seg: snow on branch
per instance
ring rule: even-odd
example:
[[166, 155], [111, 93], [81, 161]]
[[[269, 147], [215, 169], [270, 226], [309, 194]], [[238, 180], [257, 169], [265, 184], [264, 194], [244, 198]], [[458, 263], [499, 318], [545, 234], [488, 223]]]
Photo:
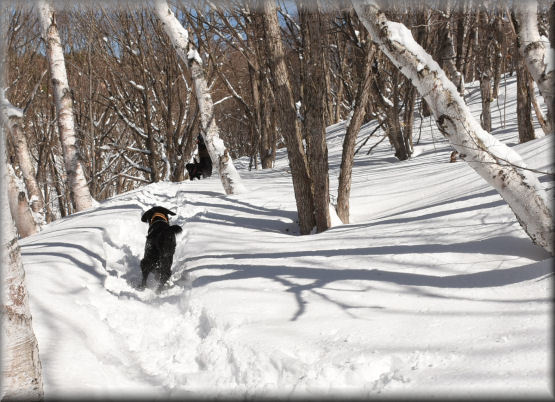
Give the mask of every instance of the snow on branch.
[[3, 117], [7, 120], [12, 117], [23, 118], [23, 110], [17, 107], [10, 103], [8, 99], [6, 98], [5, 93], [6, 89], [4, 88], [0, 91], [1, 103], [1, 108]]
[[151, 174], [152, 172], [152, 170], [151, 169], [138, 164], [132, 160], [126, 155], [122, 155], [125, 161], [126, 161], [134, 168], [141, 171]]

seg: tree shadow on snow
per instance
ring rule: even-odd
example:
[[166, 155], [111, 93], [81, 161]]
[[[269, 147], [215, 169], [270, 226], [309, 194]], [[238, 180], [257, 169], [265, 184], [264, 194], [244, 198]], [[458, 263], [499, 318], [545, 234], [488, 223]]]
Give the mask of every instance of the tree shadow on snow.
[[[443, 276], [401, 272], [378, 269], [365, 269], [361, 268], [353, 269], [336, 269], [320, 268], [232, 264], [210, 265], [202, 265], [187, 271], [191, 272], [202, 270], [234, 270], [223, 274], [204, 275], [195, 279], [192, 283], [193, 288], [205, 286], [217, 282], [261, 278], [270, 279], [286, 287], [286, 291], [293, 293], [298, 307], [291, 320], [297, 320], [306, 310], [305, 292], [309, 292], [337, 305], [347, 312], [352, 308], [359, 308], [363, 306], [350, 306], [342, 303], [321, 292], [325, 290], [330, 290], [329, 285], [339, 281], [354, 281], [390, 283], [406, 287], [425, 287], [449, 289], [484, 288], [505, 286], [535, 279], [542, 279], [553, 275], [553, 269], [548, 262], [542, 261], [517, 267], [501, 269], [495, 269], [465, 274], [458, 274]], [[312, 252], [274, 253], [261, 256], [257, 254], [227, 255], [221, 257], [243, 258], [268, 258], [277, 259], [290, 257], [294, 254], [299, 256], [314, 255], [327, 256], [330, 250], [322, 250]], [[412, 246], [412, 252], [420, 252], [414, 249], [426, 248], [430, 246]], [[356, 252], [372, 254], [368, 249], [361, 249]], [[364, 306], [364, 308], [383, 308], [379, 306]], [[303, 284], [296, 284], [294, 280], [301, 280]], [[444, 247], [441, 245], [431, 245], [431, 247]], [[466, 250], [465, 246], [460, 246], [460, 250]], [[434, 252], [428, 249], [424, 252]], [[399, 252], [398, 246], [394, 248]], [[310, 283], [306, 284], [307, 279]]]

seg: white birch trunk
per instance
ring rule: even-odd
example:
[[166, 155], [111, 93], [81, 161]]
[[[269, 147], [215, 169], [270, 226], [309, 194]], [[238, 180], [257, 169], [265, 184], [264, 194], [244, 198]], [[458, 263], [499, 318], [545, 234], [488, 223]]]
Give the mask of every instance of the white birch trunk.
[[188, 31], [180, 24], [165, 0], [156, 0], [155, 5], [155, 11], [165, 31], [169, 37], [178, 55], [188, 66], [191, 72], [195, 92], [200, 113], [201, 132], [214, 167], [218, 170], [226, 194], [238, 194], [246, 191], [241, 179], [235, 167], [227, 149], [219, 136], [219, 129], [216, 123], [213, 108], [213, 102], [205, 78], [200, 56], [188, 39]]
[[20, 258], [20, 251], [17, 239], [17, 234], [8, 205], [7, 190], [8, 175], [7, 171], [4, 144], [4, 130], [2, 130], [0, 161], [1, 178], [2, 188], [0, 188], [1, 195], [2, 249], [1, 273], [2, 283], [2, 334], [1, 338], [2, 346], [0, 399], [41, 400], [43, 396], [42, 373], [38, 350], [38, 344], [32, 326], [32, 321], [25, 282], [25, 274]]
[[8, 182], [8, 196], [10, 212], [14, 220], [18, 232], [21, 238], [29, 236], [38, 232], [39, 230], [39, 226], [35, 221], [30, 208], [25, 192], [19, 190], [15, 180], [15, 173], [11, 167], [8, 168], [9, 173], [7, 174]]
[[517, 168], [517, 166], [525, 168], [523, 160], [516, 152], [499, 141], [481, 128], [479, 123], [475, 120], [454, 85], [439, 66], [413, 38], [411, 32], [402, 24], [388, 21], [385, 15], [373, 1], [353, 2], [359, 17], [371, 35], [372, 39], [396, 66], [410, 79], [431, 108], [439, 128], [452, 145], [476, 172], [497, 190], [515, 214], [517, 219], [532, 241], [553, 254], [553, 215], [547, 195], [536, 176], [528, 170]]
[[515, 2], [517, 18], [520, 23], [519, 31], [520, 39], [520, 52], [524, 59], [527, 67], [529, 71], [544, 99], [547, 106], [550, 119], [549, 126], [549, 132], [553, 133], [555, 126], [555, 56], [555, 50], [548, 45], [548, 38], [542, 39], [539, 34], [537, 22], [537, 7], [538, 5], [536, 0], [522, 0]]
[[17, 156], [19, 164], [30, 200], [30, 206], [34, 214], [34, 218], [36, 222], [36, 229], [39, 230], [41, 225], [45, 222], [44, 211], [44, 199], [38, 183], [27, 141], [22, 129], [23, 121], [22, 111], [11, 104], [5, 96], [4, 90], [0, 93], [2, 106], [2, 114], [8, 127], [8, 131], [11, 135], [15, 143]]
[[53, 12], [48, 2], [41, 0], [38, 4], [38, 15], [43, 38], [46, 44], [46, 50], [53, 89], [55, 103], [58, 121], [58, 127], [64, 155], [64, 162], [74, 205], [77, 212], [90, 208], [93, 202], [76, 145], [72, 100], [68, 82], [63, 51]]

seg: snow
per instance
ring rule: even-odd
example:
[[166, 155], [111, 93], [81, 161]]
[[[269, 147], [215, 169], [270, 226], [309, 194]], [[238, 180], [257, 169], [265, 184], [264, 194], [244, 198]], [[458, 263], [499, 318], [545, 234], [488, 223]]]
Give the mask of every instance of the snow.
[[141, 85], [136, 83], [135, 81], [131, 80], [129, 80], [129, 82], [132, 86], [141, 91], [144, 91], [145, 89], [145, 87]]
[[[552, 376], [550, 344], [552, 302], [553, 258], [530, 241], [501, 197], [464, 162], [448, 163], [451, 149], [427, 117], [415, 158], [399, 163], [385, 140], [368, 157], [365, 152], [382, 138], [378, 131], [355, 157], [351, 197], [351, 225], [338, 222], [327, 232], [303, 237], [297, 234], [295, 202], [285, 149], [279, 149], [274, 169], [248, 171], [248, 158], [235, 161], [249, 192], [225, 197], [218, 175], [199, 181], [155, 183], [102, 202], [95, 208], [51, 223], [40, 233], [20, 240], [35, 328], [42, 362], [46, 397], [202, 397], [373, 397], [463, 396], [550, 397]], [[143, 211], [156, 204], [177, 212], [170, 222], [181, 226], [169, 287], [157, 296], [152, 278], [144, 291], [137, 290], [147, 226], [139, 220]], [[553, 172], [553, 135], [517, 146], [515, 77], [507, 77], [507, 104], [492, 102], [493, 135], [519, 152], [530, 168]], [[328, 127], [330, 184], [335, 196], [345, 127], [344, 122]], [[467, 85], [473, 115], [480, 115], [479, 90]], [[539, 178], [553, 198], [553, 177], [543, 173]], [[362, 140], [377, 126], [375, 122], [363, 126], [358, 140]], [[506, 127], [500, 127], [506, 105]], [[421, 122], [415, 120], [415, 141]]]
[[23, 110], [17, 107], [10, 103], [5, 94], [6, 89], [1, 87], [0, 92], [0, 105], [3, 119], [7, 120], [11, 117], [22, 118], [23, 116]]
[[192, 48], [188, 51], [187, 55], [187, 59], [190, 60], [194, 60], [200, 65], [202, 65], [203, 64], [200, 55], [196, 49], [192, 49]]

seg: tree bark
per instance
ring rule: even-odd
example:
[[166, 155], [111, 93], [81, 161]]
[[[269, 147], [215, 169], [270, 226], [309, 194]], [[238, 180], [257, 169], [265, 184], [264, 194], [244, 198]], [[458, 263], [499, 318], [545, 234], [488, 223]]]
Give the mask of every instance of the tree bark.
[[47, 1], [40, 1], [38, 5], [38, 14], [42, 32], [42, 36], [45, 42], [53, 90], [58, 122], [59, 133], [62, 145], [66, 170], [73, 203], [77, 212], [90, 208], [93, 202], [84, 173], [80, 156], [76, 144], [72, 100], [68, 82], [63, 51], [55, 20], [54, 13]]
[[[22, 128], [23, 122], [23, 118], [22, 111], [14, 107], [5, 97], [2, 92], [2, 105], [4, 121], [7, 123], [7, 128], [14, 141], [16, 150], [17, 158], [30, 199], [30, 207], [37, 217], [37, 221], [35, 227], [38, 232], [40, 223], [44, 222], [44, 199], [38, 183], [37, 178], [26, 138]], [[17, 111], [10, 113], [7, 110]]]
[[536, 176], [526, 168], [520, 155], [483, 130], [475, 120], [454, 85], [447, 78], [444, 72], [414, 40], [409, 30], [402, 24], [390, 22], [375, 2], [366, 1], [353, 3], [357, 13], [369, 32], [373, 40], [390, 59], [413, 83], [429, 104], [440, 130], [458, 152], [477, 173], [496, 189], [512, 210], [522, 227], [534, 242], [552, 254], [554, 245], [553, 216], [550, 203], [545, 191]]
[[302, 141], [300, 124], [297, 117], [297, 113], [286, 66], [284, 53], [275, 5], [271, 0], [263, 0], [261, 6], [265, 29], [266, 38], [265, 42], [267, 49], [268, 60], [271, 67], [272, 81], [276, 98], [279, 104], [280, 124], [287, 148], [298, 214], [300, 230], [301, 234], [309, 234], [315, 225], [313, 204], [312, 187], [307, 160]]
[[440, 45], [439, 54], [440, 64], [446, 72], [449, 78], [457, 87], [460, 94], [463, 89], [462, 84], [463, 86], [462, 74], [457, 70], [456, 63], [456, 57], [451, 26], [451, 15], [450, 2], [446, 2], [446, 5], [442, 11], [445, 14], [444, 19], [441, 23], [438, 30], [438, 37]]
[[363, 76], [359, 83], [354, 108], [350, 120], [347, 120], [347, 128], [343, 144], [338, 187], [338, 191], [336, 211], [338, 216], [344, 224], [348, 224], [350, 220], [350, 207], [349, 203], [351, 187], [352, 171], [354, 159], [356, 139], [362, 125], [366, 110], [370, 97], [370, 91], [372, 83], [371, 71], [371, 67], [375, 52], [375, 48], [368, 44], [365, 47], [365, 53]]
[[220, 137], [214, 114], [212, 99], [205, 78], [200, 56], [188, 38], [188, 32], [178, 21], [165, 0], [157, 0], [155, 4], [155, 11], [166, 33], [169, 37], [179, 57], [186, 63], [190, 70], [200, 115], [201, 134], [203, 137], [213, 164], [219, 171], [220, 178], [226, 194], [237, 194], [247, 191], [234, 165], [229, 152]]
[[[17, 239], [17, 234], [9, 208], [7, 189], [8, 176], [5, 152], [4, 139], [0, 147], [2, 187], [0, 191], [2, 195], [1, 205], [2, 237], [2, 260], [1, 264], [2, 284], [2, 347], [1, 370], [2, 379], [0, 393], [0, 399], [41, 400], [44, 396], [43, 392], [42, 373], [37, 341], [32, 326], [32, 320], [25, 281], [25, 273], [20, 257], [20, 251]], [[4, 137], [2, 128], [2, 140]]]
[[18, 189], [15, 179], [15, 173], [10, 166], [9, 173], [8, 192], [9, 206], [11, 214], [14, 219], [17, 230], [21, 238], [29, 236], [38, 232], [39, 230], [39, 226], [35, 221], [30, 208], [25, 192]]
[[307, 141], [308, 164], [313, 185], [313, 191], [314, 213], [317, 232], [323, 232], [331, 226], [331, 220], [329, 210], [330, 199], [329, 194], [328, 153], [326, 139], [326, 132], [327, 98], [328, 94], [327, 87], [326, 69], [327, 63], [324, 57], [325, 53], [323, 46], [325, 42], [323, 37], [326, 33], [327, 26], [325, 17], [320, 8], [318, 2], [313, 2], [309, 5], [301, 1], [297, 2], [303, 42], [303, 62], [305, 74], [303, 98], [303, 108], [304, 112], [303, 127]]
[[519, 51], [521, 36], [519, 35], [520, 25], [513, 12], [511, 16], [512, 21], [513, 31], [515, 35], [515, 44], [514, 42], [515, 55], [514, 59], [516, 72], [517, 84], [517, 122], [519, 137], [519, 142], [522, 143], [535, 139], [535, 131], [532, 124], [531, 105], [531, 93], [529, 73], [526, 67], [522, 56]]
[[555, 72], [553, 67], [548, 68], [551, 61], [547, 59], [554, 56], [553, 50], [549, 52], [541, 38], [538, 30], [537, 21], [537, 0], [515, 2], [517, 18], [520, 26], [518, 32], [520, 39], [519, 49], [529, 71], [545, 101], [547, 106], [550, 126], [550, 131], [552, 134], [555, 127]]
[[19, 164], [30, 200], [30, 208], [37, 214], [44, 216], [44, 199], [39, 187], [26, 138], [22, 129], [22, 118], [12, 118], [9, 124], [11, 129], [10, 131], [14, 140], [16, 147], [17, 156]]
[[478, 35], [479, 49], [481, 56], [477, 61], [478, 63], [476, 66], [479, 76], [481, 99], [482, 106], [481, 121], [482, 128], [489, 133], [492, 130], [491, 115], [491, 105], [492, 99], [491, 95], [492, 89], [491, 80], [492, 76], [491, 49], [490, 45], [491, 43], [490, 37], [492, 37], [490, 30], [487, 11], [483, 8], [480, 12], [479, 25], [477, 32]]

